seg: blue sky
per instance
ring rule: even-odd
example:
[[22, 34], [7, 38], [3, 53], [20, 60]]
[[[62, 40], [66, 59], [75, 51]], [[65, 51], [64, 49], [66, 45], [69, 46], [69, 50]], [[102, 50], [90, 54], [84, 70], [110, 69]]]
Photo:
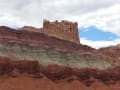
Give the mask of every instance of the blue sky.
[[97, 28], [98, 27], [92, 26], [91, 26], [87, 28], [82, 27], [84, 28], [79, 28], [79, 36], [80, 38], [84, 38], [94, 41], [111, 41], [116, 39], [120, 37], [118, 36], [115, 34], [114, 34], [111, 32], [106, 31], [106, 32], [102, 30]]
[[97, 49], [103, 47], [108, 47], [108, 46], [120, 44], [120, 36], [118, 34], [108, 31], [107, 31], [100, 29], [95, 26], [89, 26], [91, 27], [83, 28], [85, 27], [80, 27], [79, 30], [79, 34], [80, 42], [83, 44], [88, 45], [92, 47]]
[[107, 47], [107, 46], [120, 44], [120, 36], [118, 34], [108, 31], [106, 31], [96, 27], [97, 26], [90, 26], [86, 28], [82, 27], [79, 28], [79, 34], [80, 42], [83, 44], [88, 45], [92, 47], [97, 49], [103, 47]]

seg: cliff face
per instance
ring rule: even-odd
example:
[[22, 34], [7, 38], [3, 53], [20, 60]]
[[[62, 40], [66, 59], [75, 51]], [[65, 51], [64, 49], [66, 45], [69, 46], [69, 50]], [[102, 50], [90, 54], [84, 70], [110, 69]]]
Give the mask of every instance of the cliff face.
[[40, 65], [38, 61], [33, 61], [23, 60], [25, 61], [19, 60], [21, 61], [12, 60], [6, 57], [0, 57], [0, 88], [1, 86], [0, 90], [11, 90], [15, 89], [20, 90], [36, 90], [40, 89], [45, 90], [67, 90], [73, 90], [77, 89], [78, 90], [82, 89], [87, 90], [111, 90], [109, 89], [115, 90], [119, 90], [120, 80], [120, 67], [112, 68], [113, 69], [100, 70], [87, 68], [81, 69], [68, 67], [64, 66], [56, 65], [47, 65], [49, 66]]
[[120, 45], [115, 45], [117, 46], [112, 46], [104, 48], [99, 49], [98, 51], [99, 51], [106, 55], [116, 59], [120, 61]]
[[43, 34], [44, 33], [48, 35], [52, 36], [65, 40], [70, 41], [75, 43], [80, 44], [80, 42], [78, 34], [78, 26], [77, 22], [73, 22], [75, 23], [67, 21], [64, 20], [60, 22], [58, 21], [52, 22], [45, 20], [43, 23], [43, 29], [41, 30]]
[[81, 45], [68, 41], [56, 38], [42, 33], [34, 32], [34, 28], [30, 28], [30, 30], [23, 30], [22, 28], [19, 30], [15, 30], [5, 27], [1, 26], [3, 27], [0, 27], [0, 90], [32, 90], [36, 90], [40, 89], [45, 90], [78, 90], [82, 89], [85, 90], [119, 90], [120, 80], [120, 70], [119, 55], [119, 51], [120, 51], [118, 47], [114, 49], [114, 47], [107, 48], [98, 50], [96, 50], [88, 46]]
[[40, 33], [27, 31], [21, 30], [11, 30], [8, 28], [2, 28], [0, 31], [0, 56], [4, 56], [8, 57], [12, 59], [19, 60], [35, 60], [39, 61], [40, 64], [48, 65], [49, 64], [54, 64], [66, 66], [72, 67], [85, 68], [94, 68], [101, 69], [110, 68], [115, 66], [118, 64], [116, 64], [114, 59], [96, 53], [95, 50], [87, 46], [79, 45], [68, 41], [62, 40], [52, 37], [45, 35]]
[[47, 20], [44, 20], [43, 25], [43, 27], [41, 28], [34, 28], [30, 26], [25, 26], [21, 29], [27, 31], [32, 31], [40, 33], [47, 34], [49, 36], [53, 36], [60, 39], [69, 41], [73, 42], [77, 44], [81, 44], [80, 43], [78, 32], [78, 26], [77, 22], [73, 22], [67, 21], [64, 20], [60, 22], [58, 21], [51, 22]]

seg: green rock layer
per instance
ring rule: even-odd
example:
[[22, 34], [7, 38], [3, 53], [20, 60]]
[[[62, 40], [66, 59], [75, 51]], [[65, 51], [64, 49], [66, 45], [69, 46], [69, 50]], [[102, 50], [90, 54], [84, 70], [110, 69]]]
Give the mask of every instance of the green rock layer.
[[38, 60], [40, 64], [46, 65], [50, 64], [54, 64], [66, 66], [72, 67], [83, 68], [91, 68], [104, 69], [109, 68], [114, 66], [113, 63], [113, 61], [108, 60], [107, 56], [106, 58], [101, 58], [100, 56], [96, 56], [89, 54], [86, 53], [82, 54], [69, 52], [65, 52], [59, 51], [55, 49], [46, 47], [47, 46], [39, 47], [34, 47], [22, 45], [16, 44], [0, 43], [0, 56], [3, 56], [8, 57], [14, 60]]

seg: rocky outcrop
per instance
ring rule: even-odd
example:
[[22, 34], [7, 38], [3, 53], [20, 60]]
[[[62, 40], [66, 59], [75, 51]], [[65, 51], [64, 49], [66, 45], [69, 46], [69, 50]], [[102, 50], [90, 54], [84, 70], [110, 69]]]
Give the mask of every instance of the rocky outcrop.
[[120, 45], [115, 45], [117, 46], [112, 46], [104, 48], [101, 48], [97, 51], [99, 51], [105, 55], [109, 56], [116, 59], [120, 61]]
[[110, 79], [114, 80], [118, 80], [119, 82], [120, 78], [120, 67], [116, 67], [111, 69], [102, 70], [86, 68], [80, 68], [82, 69], [68, 67], [64, 66], [56, 65], [53, 64], [45, 66], [41, 65], [40, 65], [38, 61], [32, 61], [26, 60], [14, 61], [8, 58], [4, 57], [0, 57], [0, 75], [5, 75], [5, 74], [9, 76], [13, 71], [16, 71], [21, 74], [26, 73], [29, 75], [29, 74], [33, 74], [37, 75], [38, 73], [42, 73], [43, 75], [47, 77], [51, 80], [56, 81], [54, 80], [59, 80], [74, 76], [75, 76], [81, 80], [89, 80], [91, 76], [92, 77], [98, 79], [103, 80], [105, 79], [106, 81]]
[[87, 68], [94, 68], [103, 69], [112, 67], [116, 66], [116, 63], [114, 59], [101, 55], [96, 53], [96, 50], [88, 46], [80, 45], [67, 41], [48, 36], [44, 34], [39, 33], [30, 31], [18, 30], [12, 30], [9, 28], [5, 27], [1, 27], [0, 32], [0, 56], [5, 56], [11, 58], [9, 59], [18, 60], [35, 60], [39, 61], [39, 63], [44, 65], [53, 64], [61, 65], [70, 67]]
[[[60, 85], [62, 84], [60, 83], [66, 83], [69, 85], [67, 86], [72, 85], [74, 88], [69, 90], [73, 90], [77, 87], [74, 87], [75, 86], [71, 84], [74, 82], [78, 81], [80, 86], [82, 84], [80, 84], [81, 82], [84, 86], [84, 89], [86, 85], [86, 87], [92, 88], [95, 89], [91, 86], [95, 86], [96, 83], [101, 83], [106, 87], [108, 87], [110, 85], [114, 86], [117, 85], [115, 84], [120, 85], [120, 67], [112, 68], [114, 69], [101, 70], [86, 68], [80, 69], [76, 68], [72, 68], [58, 65], [51, 65], [45, 66], [41, 65], [36, 61], [26, 61], [28, 60], [20, 61], [15, 61], [11, 60], [8, 58], [4, 57], [0, 57], [0, 77], [8, 76], [8, 80], [13, 78], [17, 78], [13, 80], [13, 81], [17, 83], [20, 81], [19, 78], [21, 78], [21, 83], [22, 81], [24, 84], [24, 78], [29, 78], [27, 79], [28, 81], [31, 80], [38, 79], [40, 86], [43, 82], [42, 79], [47, 78], [43, 81], [49, 84], [45, 84], [48, 85], [51, 87], [53, 86], [48, 82], [52, 82], [56, 88], [58, 87], [57, 84]], [[42, 88], [40, 87], [36, 88], [38, 89]], [[64, 86], [63, 90], [66, 90]], [[34, 89], [36, 90], [34, 86], [33, 84]], [[56, 90], [58, 89], [54, 89], [52, 90]], [[18, 87], [14, 88], [17, 89], [17, 88]], [[85, 90], [89, 90], [87, 89], [85, 89]], [[5, 82], [7, 83], [6, 80]], [[17, 86], [19, 87], [18, 84]], [[118, 87], [113, 87], [116, 88]], [[22, 79], [21, 77], [22, 75]], [[29, 81], [28, 83], [30, 83]], [[1, 84], [0, 86], [2, 86]], [[63, 87], [62, 85], [61, 87]], [[5, 86], [4, 88], [6, 88]], [[48, 88], [47, 90], [49, 90]], [[115, 90], [114, 88], [113, 90]], [[17, 79], [19, 80], [16, 80]], [[110, 87], [109, 88], [110, 90]]]
[[[88, 46], [83, 45], [60, 39], [41, 33], [35, 32], [31, 30], [16, 30], [6, 27], [2, 26], [1, 28], [0, 26], [0, 89], [5, 90], [36, 90], [40, 89], [45, 90], [78, 90], [82, 89], [85, 90], [119, 90], [118, 86], [120, 85], [120, 74], [119, 51], [119, 47], [115, 48], [113, 47], [102, 49], [96, 50]], [[28, 86], [27, 88], [27, 84], [28, 82]]]
[[10, 59], [5, 57], [1, 57], [0, 60], [0, 75], [7, 74], [9, 74], [12, 70], [12, 68], [10, 64], [11, 63]]
[[69, 41], [73, 42], [77, 44], [80, 44], [80, 42], [78, 34], [78, 26], [77, 22], [72, 22], [64, 20], [60, 21], [56, 21], [58, 20], [51, 22], [47, 20], [44, 20], [43, 23], [43, 27], [41, 28], [36, 28], [29, 26], [25, 26], [22, 28], [20, 29], [26, 31], [30, 31], [34, 32], [41, 33], [45, 34], [49, 36], [53, 36], [60, 39]]
[[22, 61], [13, 61], [10, 59], [6, 57], [0, 57], [0, 75], [4, 75], [5, 74], [9, 75], [13, 72], [17, 70], [18, 73], [22, 73], [35, 74], [41, 72], [38, 70], [40, 70], [38, 61], [30, 61], [26, 60]]
[[49, 46], [50, 48], [54, 48], [59, 50], [60, 48], [60, 51], [69, 51], [74, 52], [72, 51], [76, 52], [79, 51], [79, 52], [83, 50], [90, 51], [95, 49], [90, 48], [92, 47], [87, 46], [79, 45], [75, 43], [61, 39], [59, 39], [55, 37], [49, 36], [45, 34], [31, 31], [24, 30], [20, 29], [21, 30], [16, 30], [6, 27], [0, 27], [0, 42], [12, 43], [16, 43], [16, 44], [18, 43], [24, 45], [33, 46], [35, 47], [40, 46], [38, 47], [42, 46], [40, 47], [47, 46], [45, 47]]

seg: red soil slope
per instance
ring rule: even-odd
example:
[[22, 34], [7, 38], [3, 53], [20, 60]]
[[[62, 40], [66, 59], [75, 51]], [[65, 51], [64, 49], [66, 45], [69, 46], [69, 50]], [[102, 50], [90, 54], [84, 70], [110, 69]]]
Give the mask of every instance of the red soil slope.
[[89, 68], [84, 69], [80, 69], [67, 67], [55, 65], [44, 66], [40, 65], [39, 64], [37, 61], [26, 61], [28, 60], [20, 61], [13, 61], [8, 58], [4, 57], [0, 57], [0, 90], [82, 90], [80, 89], [87, 90], [119, 90], [120, 88], [120, 67], [112, 68], [114, 69], [105, 70], [87, 69]]

